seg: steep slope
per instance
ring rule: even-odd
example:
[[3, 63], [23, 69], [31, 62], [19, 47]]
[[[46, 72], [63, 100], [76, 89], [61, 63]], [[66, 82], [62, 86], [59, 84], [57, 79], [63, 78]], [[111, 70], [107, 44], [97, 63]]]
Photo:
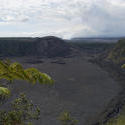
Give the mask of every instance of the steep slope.
[[38, 55], [39, 56], [53, 57], [58, 56], [65, 56], [69, 54], [71, 50], [70, 51], [70, 47], [69, 44], [64, 42], [65, 41], [61, 39], [53, 36], [46, 36], [48, 37], [38, 38], [0, 38], [0, 55], [3, 56], [34, 56]]
[[125, 103], [124, 98], [125, 100], [125, 70], [121, 68], [122, 64], [124, 64], [125, 62], [125, 39], [121, 39], [115, 44], [113, 48], [111, 48], [108, 50], [100, 54], [93, 62], [97, 63], [102, 68], [108, 72], [118, 83], [121, 87], [121, 91], [109, 104], [106, 109], [102, 114], [102, 119], [98, 119], [98, 122], [94, 125], [103, 125], [101, 124], [106, 123], [106, 125], [124, 125], [125, 123], [121, 124], [119, 124], [123, 122], [123, 119], [120, 119], [124, 117], [125, 120], [124, 114], [123, 116], [124, 111], [124, 107]]
[[125, 39], [121, 39], [123, 40], [119, 40], [119, 41], [115, 46], [110, 52], [108, 56], [108, 60], [109, 59], [115, 63], [117, 64], [121, 64], [125, 63]]
[[69, 49], [71, 49], [69, 44], [65, 42], [63, 42], [65, 41], [61, 39], [53, 36], [49, 36], [49, 37], [38, 38], [37, 41], [37, 46], [36, 44], [37, 48], [37, 51], [38, 55], [43, 55], [49, 57], [61, 56], [65, 56], [69, 54], [71, 50]]

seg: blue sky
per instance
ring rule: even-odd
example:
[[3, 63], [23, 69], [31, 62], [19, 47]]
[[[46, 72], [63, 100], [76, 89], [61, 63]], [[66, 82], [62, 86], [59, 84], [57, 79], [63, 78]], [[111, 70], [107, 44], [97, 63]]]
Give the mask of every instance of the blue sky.
[[0, 37], [24, 37], [24, 36], [28, 37], [32, 36], [33, 37], [40, 37], [48, 35], [53, 35], [64, 38], [80, 37], [105, 36], [125, 36], [125, 0], [0, 0]]

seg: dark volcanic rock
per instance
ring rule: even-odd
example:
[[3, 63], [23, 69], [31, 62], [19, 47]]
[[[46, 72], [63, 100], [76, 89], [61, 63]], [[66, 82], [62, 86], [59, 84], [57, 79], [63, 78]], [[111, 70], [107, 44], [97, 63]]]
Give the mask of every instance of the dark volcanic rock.
[[46, 36], [48, 37], [38, 38], [1, 38], [0, 41], [0, 55], [3, 56], [34, 56], [51, 57], [62, 56], [66, 56], [70, 54], [71, 50], [71, 49], [70, 45], [63, 40], [59, 38], [52, 36]]
[[39, 55], [43, 54], [45, 56], [50, 57], [61, 56], [65, 56], [69, 54], [70, 52], [70, 48], [69, 44], [65, 42], [61, 39], [53, 36], [49, 36], [49, 37], [38, 38], [37, 46], [38, 50], [37, 48], [37, 52]]

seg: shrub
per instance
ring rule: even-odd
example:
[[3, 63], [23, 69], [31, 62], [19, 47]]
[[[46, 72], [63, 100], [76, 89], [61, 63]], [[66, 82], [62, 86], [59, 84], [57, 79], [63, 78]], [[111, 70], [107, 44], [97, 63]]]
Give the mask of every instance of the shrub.
[[29, 121], [36, 119], [34, 120], [38, 120], [40, 115], [40, 111], [39, 107], [35, 106], [25, 95], [26, 94], [19, 94], [21, 95], [10, 104], [11, 105], [11, 109], [8, 111], [1, 111], [0, 114], [0, 124], [3, 125], [28, 125], [32, 123]]

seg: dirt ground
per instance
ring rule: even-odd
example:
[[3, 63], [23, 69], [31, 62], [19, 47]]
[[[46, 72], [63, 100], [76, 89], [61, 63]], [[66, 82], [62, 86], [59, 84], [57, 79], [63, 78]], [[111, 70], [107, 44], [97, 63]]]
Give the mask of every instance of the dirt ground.
[[41, 59], [39, 59], [38, 63], [32, 62], [32, 60], [38, 60], [33, 57], [32, 58], [28, 57], [18, 58], [13, 58], [13, 61], [16, 60], [20, 62], [25, 66], [23, 67], [35, 67], [41, 71], [49, 74], [55, 80], [55, 84], [52, 86], [39, 85], [39, 84], [34, 85], [34, 86], [27, 83], [21, 81], [17, 81], [12, 85], [13, 87], [13, 94], [8, 101], [2, 108], [6, 108], [9, 102], [13, 99], [21, 92], [25, 92], [30, 99], [41, 108], [41, 116], [40, 120], [36, 121], [35, 120], [35, 125], [61, 125], [59, 121], [58, 122], [58, 117], [62, 111], [68, 111], [79, 121], [78, 125], [92, 125], [93, 122], [99, 117], [100, 117], [100, 113], [104, 110], [110, 101], [119, 93], [121, 89], [117, 82], [112, 79], [107, 72], [103, 71], [100, 67], [95, 64], [90, 63], [84, 56], [79, 56], [81, 57], [63, 58]]

